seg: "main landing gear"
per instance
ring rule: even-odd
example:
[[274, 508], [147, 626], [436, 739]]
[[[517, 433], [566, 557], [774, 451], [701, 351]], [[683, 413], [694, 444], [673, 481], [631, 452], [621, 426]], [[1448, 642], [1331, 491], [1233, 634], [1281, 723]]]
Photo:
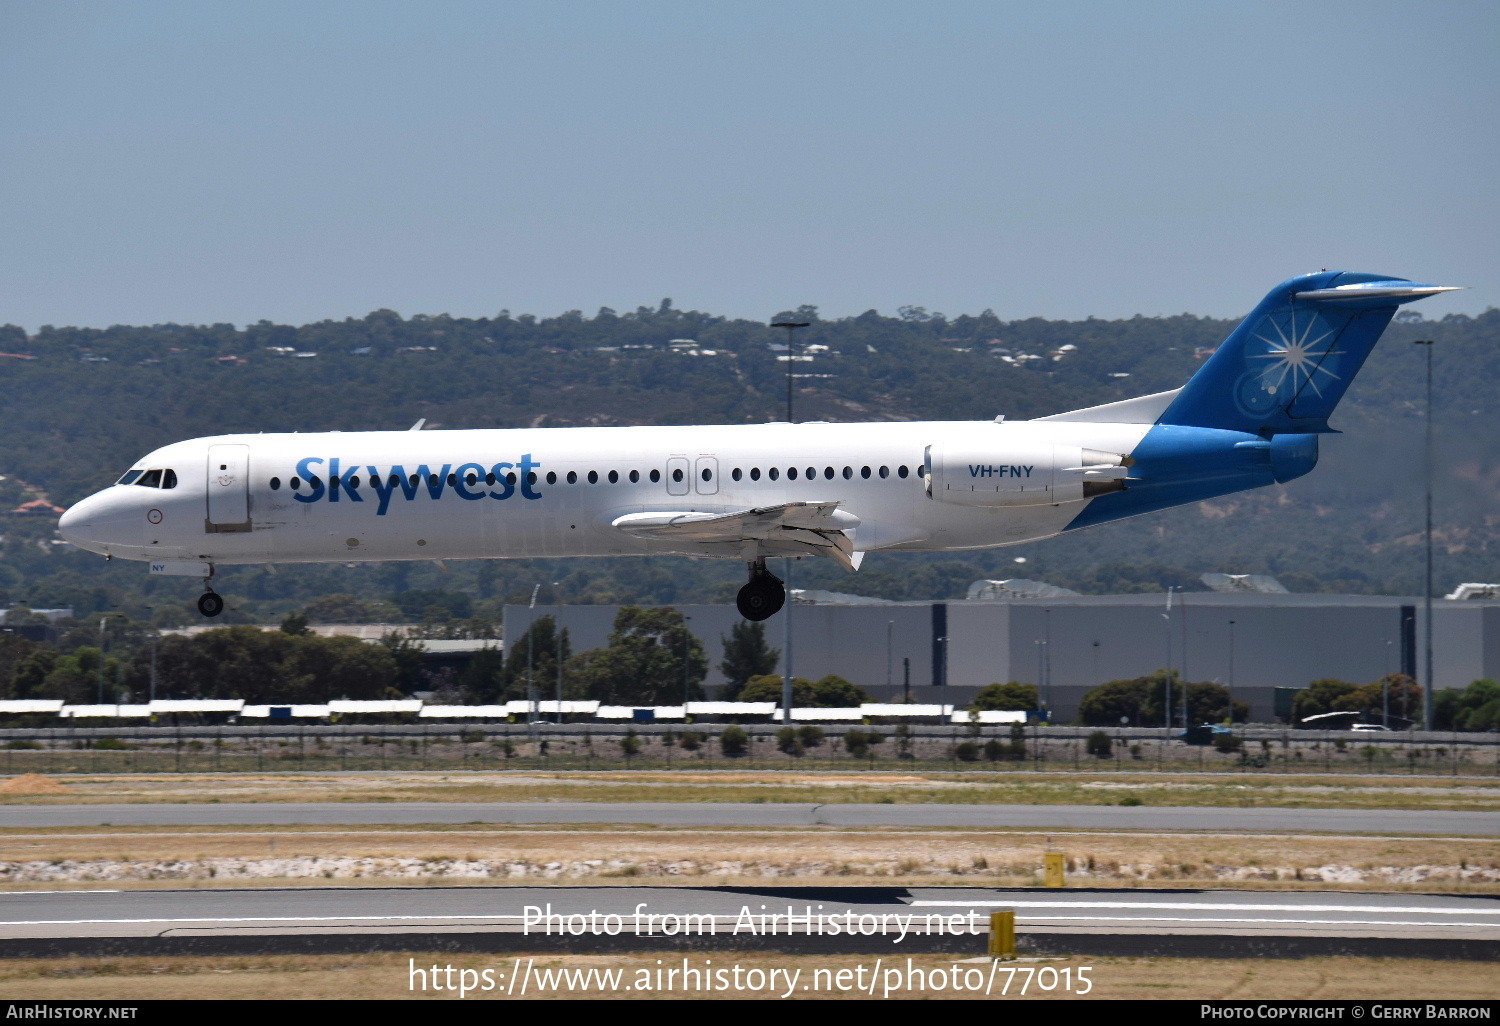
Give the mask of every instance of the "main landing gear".
[[786, 592], [782, 581], [767, 570], [764, 560], [760, 559], [750, 563], [750, 580], [738, 591], [737, 606], [740, 613], [746, 620], [763, 621], [780, 611], [786, 600]]
[[209, 618], [218, 616], [224, 609], [224, 600], [212, 588], [213, 570], [211, 564], [208, 573], [204, 581], [205, 592], [197, 601], [197, 608], [202, 615]]

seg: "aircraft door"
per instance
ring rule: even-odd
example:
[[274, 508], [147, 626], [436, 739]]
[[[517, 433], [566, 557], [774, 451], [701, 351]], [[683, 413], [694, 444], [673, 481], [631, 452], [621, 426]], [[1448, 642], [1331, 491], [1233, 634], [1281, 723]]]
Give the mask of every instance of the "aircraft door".
[[688, 460], [683, 457], [673, 457], [668, 459], [666, 467], [666, 486], [669, 495], [687, 495], [690, 489], [689, 477], [691, 473], [691, 468]]
[[248, 467], [250, 446], [241, 444], [218, 444], [209, 447], [207, 461], [207, 531], [211, 533], [224, 533], [247, 531], [251, 529], [248, 496]]
[[696, 489], [699, 494], [710, 495], [717, 494], [718, 488], [717, 474], [718, 476], [717, 457], [710, 456], [699, 456], [696, 461], [696, 473], [694, 479]]

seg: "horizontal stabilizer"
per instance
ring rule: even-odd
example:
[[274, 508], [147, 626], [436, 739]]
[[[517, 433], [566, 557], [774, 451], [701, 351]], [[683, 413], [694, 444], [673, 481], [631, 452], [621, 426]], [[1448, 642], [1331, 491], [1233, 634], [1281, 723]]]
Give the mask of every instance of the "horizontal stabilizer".
[[1372, 282], [1348, 284], [1329, 288], [1297, 292], [1296, 299], [1344, 302], [1379, 300], [1385, 302], [1405, 302], [1451, 291], [1461, 290], [1465, 287], [1427, 285], [1401, 281]]

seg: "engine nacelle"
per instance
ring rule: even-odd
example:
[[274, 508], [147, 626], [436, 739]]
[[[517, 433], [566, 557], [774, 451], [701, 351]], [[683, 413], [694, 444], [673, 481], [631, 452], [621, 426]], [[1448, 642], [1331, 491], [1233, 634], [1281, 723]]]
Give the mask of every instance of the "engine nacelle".
[[940, 443], [926, 447], [925, 474], [927, 494], [934, 500], [959, 504], [993, 507], [1052, 504], [1081, 501], [1098, 495], [1124, 490], [1132, 457], [1074, 446], [1035, 442], [1029, 443], [977, 446], [960, 443]]

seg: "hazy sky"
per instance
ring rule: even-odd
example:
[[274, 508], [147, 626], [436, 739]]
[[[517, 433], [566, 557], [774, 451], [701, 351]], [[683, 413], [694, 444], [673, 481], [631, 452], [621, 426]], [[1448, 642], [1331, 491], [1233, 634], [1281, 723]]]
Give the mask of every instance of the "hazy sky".
[[806, 302], [832, 317], [913, 304], [955, 315], [991, 308], [1003, 318], [1192, 313], [1238, 317], [1282, 278], [1323, 267], [1385, 272], [1473, 290], [1421, 304], [1428, 317], [1500, 306], [1500, 3], [1475, 2], [914, 2], [575, 0], [410, 3], [0, 0], [0, 321], [26, 326], [337, 319], [387, 307], [409, 314], [559, 313], [658, 304], [759, 319]]

